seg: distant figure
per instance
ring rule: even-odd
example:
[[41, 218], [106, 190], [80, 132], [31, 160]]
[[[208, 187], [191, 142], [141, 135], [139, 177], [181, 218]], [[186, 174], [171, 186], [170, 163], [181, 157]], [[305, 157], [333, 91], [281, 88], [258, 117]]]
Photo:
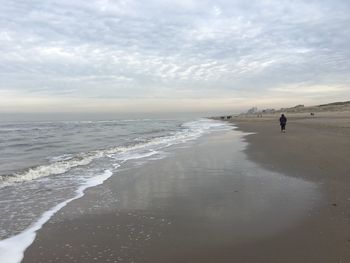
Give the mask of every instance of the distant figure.
[[281, 132], [285, 133], [286, 123], [287, 123], [287, 119], [284, 114], [281, 114], [280, 120], [279, 118], [281, 128]]

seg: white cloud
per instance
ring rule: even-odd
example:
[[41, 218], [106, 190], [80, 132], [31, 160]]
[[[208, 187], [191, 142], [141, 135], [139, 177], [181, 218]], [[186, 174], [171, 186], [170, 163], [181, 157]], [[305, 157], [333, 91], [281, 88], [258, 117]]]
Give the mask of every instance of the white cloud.
[[222, 9], [220, 7], [216, 6], [213, 7], [213, 12], [214, 16], [220, 16], [222, 13]]
[[[231, 98], [242, 98], [253, 101], [268, 94], [275, 104], [273, 93], [286, 94], [300, 100], [323, 94], [335, 99], [344, 99], [345, 90], [350, 85], [350, 59], [349, 4], [345, 1], [248, 1], [239, 0], [231, 1], [221, 0], [215, 1], [183, 0], [179, 1], [163, 0], [140, 1], [136, 0], [119, 0], [73, 1], [63, 0], [39, 1], [11, 0], [2, 3], [0, 23], [0, 90], [10, 90], [16, 93], [19, 100], [42, 95], [47, 100], [65, 101], [59, 97], [79, 99], [96, 99], [96, 103], [105, 98], [132, 100], [134, 98], [192, 99], [199, 98], [203, 101], [213, 98], [222, 99], [221, 94]], [[220, 106], [210, 99], [211, 105]], [[15, 97], [10, 98], [15, 103]]]
[[312, 95], [316, 96], [323, 95], [338, 93], [341, 93], [345, 91], [349, 91], [350, 87], [335, 85], [316, 85], [300, 84], [298, 85], [289, 85], [281, 87], [272, 88], [271, 91], [274, 92], [284, 93], [287, 95], [291, 95], [295, 94], [300, 95]]

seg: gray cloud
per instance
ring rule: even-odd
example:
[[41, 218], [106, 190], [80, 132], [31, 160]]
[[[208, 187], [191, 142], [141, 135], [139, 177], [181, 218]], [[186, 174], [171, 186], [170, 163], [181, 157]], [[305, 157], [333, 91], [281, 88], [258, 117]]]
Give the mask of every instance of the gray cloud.
[[108, 99], [159, 98], [175, 99], [194, 98], [203, 99], [228, 97], [249, 99], [258, 103], [260, 97], [282, 98], [287, 95], [302, 99], [308, 95], [308, 101], [321, 101], [325, 99], [344, 99], [344, 93], [349, 96], [350, 68], [350, 6], [348, 1], [248, 1], [239, 0], [231, 1], [163, 0], [139, 1], [133, 0], [61, 1], [1, 1], [0, 10], [0, 90], [19, 96], [34, 96]]

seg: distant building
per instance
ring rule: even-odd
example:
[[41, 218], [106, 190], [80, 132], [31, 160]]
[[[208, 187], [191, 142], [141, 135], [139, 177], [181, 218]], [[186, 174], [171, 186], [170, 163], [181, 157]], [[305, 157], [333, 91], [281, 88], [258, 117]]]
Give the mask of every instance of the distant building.
[[275, 111], [275, 109], [265, 109], [261, 111], [263, 112], [261, 113], [267, 114], [276, 112]]
[[247, 111], [247, 114], [256, 114], [258, 112], [258, 108], [257, 107], [253, 107]]

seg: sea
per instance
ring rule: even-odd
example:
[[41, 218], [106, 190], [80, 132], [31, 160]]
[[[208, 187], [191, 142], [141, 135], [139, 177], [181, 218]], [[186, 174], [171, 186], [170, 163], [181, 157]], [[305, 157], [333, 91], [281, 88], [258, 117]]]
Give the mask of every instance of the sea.
[[11, 262], [20, 262], [24, 251], [33, 241], [38, 230], [57, 212], [70, 202], [83, 196], [86, 189], [101, 184], [111, 176], [118, 176], [118, 171], [131, 160], [139, 159], [144, 162], [137, 162], [140, 166], [145, 162], [157, 160], [165, 158], [173, 145], [183, 145], [209, 133], [232, 129], [227, 123], [204, 118], [196, 119], [180, 118], [176, 119], [126, 119], [95, 121], [76, 121], [32, 122], [28, 121], [16, 122], [0, 122], [0, 260], [11, 258]]

